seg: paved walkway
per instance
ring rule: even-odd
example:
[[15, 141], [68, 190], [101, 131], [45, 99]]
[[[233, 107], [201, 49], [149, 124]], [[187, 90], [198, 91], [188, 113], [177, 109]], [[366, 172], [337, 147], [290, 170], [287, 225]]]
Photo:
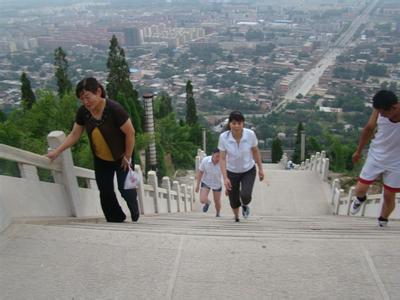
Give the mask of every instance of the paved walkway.
[[[400, 221], [391, 221], [389, 228], [378, 228], [374, 219], [331, 215], [326, 187], [310, 172], [274, 170], [266, 165], [266, 172], [268, 183], [256, 181], [251, 218], [234, 224], [228, 201], [224, 195], [222, 217], [216, 218], [212, 207], [207, 214], [201, 212], [172, 214], [142, 217], [139, 223], [112, 224], [100, 219], [55, 218], [23, 220], [10, 226], [0, 237], [0, 299], [355, 299], [400, 299], [400, 285], [398, 277], [400, 270]], [[196, 210], [200, 212], [201, 206], [197, 205]]]
[[233, 222], [230, 216], [217, 219], [212, 214], [191, 213], [143, 217], [140, 223], [111, 224], [96, 220], [86, 221], [57, 220], [14, 224], [0, 237], [0, 299], [381, 299], [400, 299], [400, 287], [398, 276], [400, 269], [400, 222], [392, 222], [391, 226], [383, 230], [377, 227], [373, 219], [330, 216], [309, 217], [255, 216], [238, 224]]
[[[326, 183], [321, 183], [319, 176], [315, 172], [307, 171], [284, 170], [278, 169], [276, 164], [264, 164], [266, 179], [260, 182], [257, 178], [254, 185], [253, 198], [251, 204], [251, 209], [254, 214], [268, 216], [315, 216], [332, 214], [332, 209], [329, 203], [330, 199], [330, 185]], [[222, 201], [222, 210], [223, 214], [232, 215], [228, 199], [223, 192]], [[196, 210], [200, 212], [202, 210], [197, 205]], [[214, 212], [213, 204], [210, 211]], [[210, 192], [210, 199], [212, 199], [212, 193]]]

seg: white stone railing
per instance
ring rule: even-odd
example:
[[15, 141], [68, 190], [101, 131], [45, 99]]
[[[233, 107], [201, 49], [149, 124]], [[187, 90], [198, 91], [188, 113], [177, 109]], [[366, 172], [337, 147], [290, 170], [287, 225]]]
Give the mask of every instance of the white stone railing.
[[[341, 189], [339, 179], [335, 179], [332, 183], [331, 203], [332, 205], [334, 214], [339, 215], [350, 215], [350, 208], [353, 201], [355, 197], [355, 187], [351, 187], [346, 195], [343, 189]], [[380, 212], [383, 201], [383, 193], [379, 194], [367, 194], [367, 199], [365, 203], [360, 210], [355, 216], [378, 217]], [[391, 215], [391, 219], [399, 219], [400, 213], [400, 195], [397, 193], [396, 200], [397, 204], [395, 209]]]
[[197, 172], [199, 169], [200, 164], [203, 159], [206, 155], [204, 151], [200, 149], [197, 150], [197, 155], [195, 159], [195, 171]]
[[[20, 177], [0, 175], [0, 231], [6, 228], [14, 218], [35, 217], [103, 217], [94, 172], [95, 171], [74, 166], [71, 151], [67, 148], [52, 164], [47, 157], [6, 145], [0, 143], [0, 159], [15, 162], [19, 168]], [[177, 181], [171, 182], [169, 177], [164, 177], [159, 187], [155, 171], [149, 171], [147, 178], [147, 183], [142, 180], [137, 189], [138, 199], [141, 214], [147, 215], [161, 213], [187, 212], [192, 210], [195, 197], [193, 185], [181, 184]], [[48, 143], [50, 148], [55, 149], [65, 138], [65, 134], [60, 131], [53, 131], [48, 136]], [[45, 182], [40, 180], [38, 173], [38, 168], [48, 170], [51, 174], [54, 182]], [[124, 200], [120, 197], [115, 179], [116, 194], [124, 211], [129, 215], [129, 211]], [[78, 186], [78, 176], [85, 182], [85, 189]], [[141, 167], [137, 164], [134, 169], [142, 175]]]
[[[314, 155], [311, 155], [311, 157], [300, 164], [298, 165], [294, 164], [294, 170], [309, 170], [318, 173], [323, 181], [327, 181], [328, 180], [329, 168], [329, 158], [326, 157], [326, 152], [324, 151], [320, 151], [322, 152], [318, 152]], [[287, 155], [288, 154], [284, 153], [279, 163], [282, 169], [287, 169], [287, 164], [289, 160]]]

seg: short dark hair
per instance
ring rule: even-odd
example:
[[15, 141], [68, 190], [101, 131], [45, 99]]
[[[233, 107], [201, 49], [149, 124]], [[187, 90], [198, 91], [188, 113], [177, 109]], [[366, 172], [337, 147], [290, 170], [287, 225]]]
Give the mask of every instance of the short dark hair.
[[219, 153], [220, 151], [220, 149], [219, 148], [215, 148], [212, 152], [212, 154]]
[[397, 103], [398, 103], [398, 99], [395, 94], [391, 91], [387, 90], [380, 90], [374, 95], [373, 100], [373, 107], [376, 109], [390, 110], [391, 107]]
[[106, 93], [103, 86], [98, 82], [96, 78], [90, 77], [89, 77], [82, 80], [77, 84], [75, 92], [77, 98], [80, 98], [81, 94], [85, 91], [89, 91], [93, 93], [96, 93], [98, 88], [100, 88], [102, 92], [101, 95], [102, 99], [106, 97]]
[[229, 116], [229, 124], [231, 121], [244, 122], [245, 120], [245, 119], [243, 115], [240, 111], [232, 111]]

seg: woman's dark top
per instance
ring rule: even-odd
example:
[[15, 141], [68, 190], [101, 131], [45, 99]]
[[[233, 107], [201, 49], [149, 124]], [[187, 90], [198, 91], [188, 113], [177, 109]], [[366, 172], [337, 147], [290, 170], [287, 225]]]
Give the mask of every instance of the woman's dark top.
[[85, 127], [87, 133], [90, 141], [92, 152], [95, 153], [92, 138], [92, 133], [95, 128], [98, 128], [111, 151], [114, 161], [122, 158], [125, 153], [125, 135], [120, 128], [129, 118], [127, 113], [120, 104], [110, 99], [106, 99], [106, 104], [102, 116], [100, 120], [94, 118], [89, 111], [82, 105], [78, 110], [75, 122], [79, 125]]

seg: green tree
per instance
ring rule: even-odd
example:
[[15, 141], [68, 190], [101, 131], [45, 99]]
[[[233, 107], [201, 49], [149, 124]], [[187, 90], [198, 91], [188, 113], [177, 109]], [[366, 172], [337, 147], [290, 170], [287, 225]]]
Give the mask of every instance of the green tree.
[[58, 94], [61, 98], [72, 90], [72, 85], [69, 79], [68, 72], [68, 62], [66, 58], [66, 54], [64, 50], [60, 47], [59, 47], [55, 50], [54, 55], [54, 57], [55, 75], [57, 83], [58, 89]]
[[167, 167], [165, 161], [165, 152], [162, 144], [161, 143], [157, 143], [156, 145], [157, 161], [157, 176], [160, 180], [163, 177], [168, 175], [167, 172]]
[[21, 83], [21, 100], [22, 106], [24, 110], [30, 110], [35, 102], [36, 102], [36, 98], [34, 93], [31, 87], [31, 83], [25, 72], [24, 71], [21, 75], [20, 79]]
[[7, 118], [6, 114], [2, 111], [0, 109], [0, 123], [1, 123], [5, 122]]
[[317, 153], [315, 152], [320, 152], [322, 151], [322, 147], [318, 141], [315, 137], [309, 137], [307, 143], [307, 152], [308, 156]]
[[144, 111], [138, 99], [138, 92], [134, 89], [129, 77], [129, 67], [125, 57], [124, 49], [119, 46], [117, 38], [113, 35], [110, 41], [109, 54], [108, 53], [107, 67], [109, 71], [107, 78], [107, 83], [106, 90], [109, 97], [119, 102], [127, 111], [135, 127], [135, 131], [138, 133], [143, 133], [142, 126], [144, 118]]
[[[64, 131], [67, 135], [72, 128], [77, 107], [77, 102], [74, 95], [68, 94], [64, 97], [61, 100], [50, 91], [37, 91], [37, 100], [35, 105], [30, 110], [23, 112], [19, 110], [15, 110], [8, 115], [7, 119], [4, 123], [0, 123], [0, 142], [12, 146], [36, 153], [42, 154], [47, 151], [47, 145], [46, 138], [49, 133], [54, 130]], [[75, 164], [82, 167], [92, 168], [92, 156], [87, 136], [84, 134], [77, 144], [72, 149]]]
[[174, 112], [162, 119], [158, 120], [156, 124], [157, 140], [158, 143], [161, 143], [165, 152], [171, 156], [172, 162], [176, 169], [181, 168], [187, 169], [193, 168], [194, 164], [194, 159], [197, 150], [197, 146], [191, 142], [191, 138], [190, 127], [183, 122], [177, 122], [176, 117]]
[[272, 163], [276, 163], [279, 162], [282, 157], [283, 153], [282, 144], [281, 140], [279, 138], [275, 138], [272, 143], [272, 149], [271, 153]]
[[186, 86], [186, 123], [190, 126], [192, 126], [197, 123], [197, 118], [196, 105], [193, 94], [193, 88], [192, 84], [190, 80], [188, 80]]
[[173, 111], [172, 104], [172, 100], [170, 96], [166, 92], [162, 92], [155, 98], [154, 107], [154, 112], [155, 118], [160, 119], [165, 117]]

